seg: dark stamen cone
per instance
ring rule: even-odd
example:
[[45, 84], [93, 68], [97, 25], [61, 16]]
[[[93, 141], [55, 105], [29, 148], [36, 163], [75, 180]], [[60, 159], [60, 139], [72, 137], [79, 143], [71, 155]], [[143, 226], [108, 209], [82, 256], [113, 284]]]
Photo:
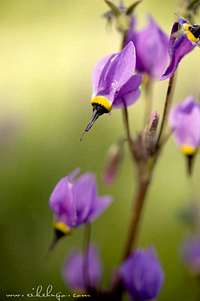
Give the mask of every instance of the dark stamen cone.
[[82, 141], [84, 134], [90, 130], [94, 124], [95, 122], [99, 117], [100, 116], [105, 113], [108, 113], [107, 109], [106, 109], [102, 106], [98, 104], [93, 104], [93, 113], [91, 118], [84, 131], [81, 136], [80, 140]]
[[67, 235], [61, 231], [57, 229], [55, 229], [54, 232], [53, 238], [51, 243], [49, 247], [49, 251], [52, 251], [60, 240], [62, 238]]
[[60, 239], [61, 239], [66, 236], [70, 234], [71, 230], [68, 226], [61, 222], [56, 222], [54, 225], [54, 235], [51, 243], [48, 250], [48, 253], [54, 249]]
[[194, 166], [195, 154], [191, 154], [193, 155], [187, 155], [186, 157], [186, 161], [187, 167], [186, 165], [187, 171], [188, 176], [192, 176], [193, 168]]

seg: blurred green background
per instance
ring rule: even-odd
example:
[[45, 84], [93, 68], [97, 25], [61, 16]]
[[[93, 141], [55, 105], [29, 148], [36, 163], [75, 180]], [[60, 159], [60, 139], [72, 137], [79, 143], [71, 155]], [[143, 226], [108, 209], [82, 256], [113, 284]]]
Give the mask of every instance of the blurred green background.
[[[0, 229], [1, 233], [0, 248], [0, 278], [1, 300], [5, 300], [5, 293], [13, 293], [30, 291], [39, 284], [46, 286], [51, 283], [57, 291], [65, 291], [66, 287], [62, 277], [62, 266], [66, 256], [72, 248], [81, 247], [83, 229], [79, 229], [70, 237], [62, 241], [49, 257], [45, 257], [52, 235], [52, 215], [48, 206], [48, 200], [52, 190], [59, 179], [78, 166], [84, 171], [91, 171], [97, 174], [99, 190], [100, 194], [112, 194], [114, 202], [104, 215], [94, 223], [92, 232], [93, 240], [100, 246], [104, 267], [104, 284], [108, 285], [113, 266], [118, 264], [126, 235], [131, 207], [131, 200], [135, 185], [128, 150], [116, 181], [112, 186], [106, 187], [102, 180], [102, 172], [108, 147], [118, 139], [124, 132], [120, 110], [113, 111], [111, 115], [103, 116], [80, 144], [79, 137], [91, 113], [89, 101], [91, 93], [91, 72], [96, 61], [102, 57], [119, 49], [120, 37], [114, 30], [108, 32], [105, 27], [105, 22], [101, 16], [107, 9], [103, 0], [17, 0], [0, 0], [0, 99], [1, 103], [0, 118], [0, 170], [1, 184]], [[158, 300], [186, 300], [190, 301], [199, 300], [197, 284], [188, 274], [182, 265], [179, 255], [180, 245], [188, 230], [177, 218], [177, 211], [191, 200], [191, 186], [185, 174], [184, 159], [171, 138], [165, 149], [154, 174], [154, 180], [147, 199], [141, 230], [139, 245], [143, 247], [155, 245], [166, 274], [165, 283]], [[188, 95], [199, 96], [199, 80], [197, 76], [200, 55], [199, 48], [188, 55], [180, 65], [174, 101], [179, 101]], [[138, 23], [145, 24], [146, 14], [151, 13], [164, 30], [169, 33], [177, 7], [176, 1], [145, 0], [137, 9]], [[137, 132], [143, 122], [144, 100], [142, 96], [139, 102], [130, 109], [131, 127], [132, 131]], [[155, 83], [154, 106], [162, 113], [167, 81]], [[197, 157], [193, 181], [193, 193], [200, 194], [199, 184], [200, 166]]]

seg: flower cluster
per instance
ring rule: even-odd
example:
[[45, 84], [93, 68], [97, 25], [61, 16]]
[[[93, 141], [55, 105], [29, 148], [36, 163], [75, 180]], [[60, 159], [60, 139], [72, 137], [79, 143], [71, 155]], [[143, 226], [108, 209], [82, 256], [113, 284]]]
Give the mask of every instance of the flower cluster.
[[[174, 86], [174, 75], [182, 58], [200, 44], [200, 26], [192, 23], [181, 17], [174, 23], [169, 37], [161, 28], [151, 15], [148, 19], [148, 25], [141, 30], [136, 29], [136, 17], [132, 13], [140, 1], [136, 1], [127, 9], [122, 1], [118, 7], [109, 0], [105, 0], [111, 10], [104, 15], [109, 21], [116, 19], [119, 25], [118, 30], [122, 36], [122, 47], [120, 51], [103, 57], [95, 66], [92, 79], [92, 92], [91, 103], [93, 110], [92, 118], [86, 127], [84, 132], [88, 132], [99, 117], [113, 109], [122, 109], [126, 133], [126, 137], [120, 137], [119, 142], [113, 144], [109, 151], [104, 172], [104, 181], [111, 184], [116, 177], [119, 166], [122, 160], [124, 144], [127, 140], [132, 159], [137, 169], [137, 193], [135, 198], [128, 238], [124, 250], [123, 259], [115, 270], [111, 283], [111, 288], [105, 290], [101, 288], [102, 268], [98, 250], [91, 243], [88, 233], [85, 238], [86, 244], [83, 252], [75, 251], [67, 258], [62, 272], [66, 283], [71, 289], [92, 293], [95, 300], [122, 300], [123, 293], [127, 291], [132, 301], [145, 301], [157, 298], [164, 281], [164, 272], [157, 258], [154, 248], [144, 250], [136, 248], [135, 242], [139, 231], [139, 224], [146, 195], [153, 176], [154, 169], [168, 136], [165, 132], [165, 127], [168, 120], [177, 144], [188, 160], [189, 173], [191, 173], [193, 159], [200, 145], [200, 104], [191, 96], [187, 97], [184, 101], [171, 108], [172, 94]], [[50, 197], [49, 204], [54, 216], [55, 242], [60, 238], [70, 233], [74, 229], [84, 225], [86, 229], [98, 217], [108, 208], [112, 200], [110, 196], [98, 196], [96, 179], [93, 173], [85, 173], [79, 176], [79, 170], [75, 170], [60, 180], [55, 187]], [[169, 79], [162, 119], [159, 126], [159, 114], [151, 109], [147, 111], [146, 120], [149, 120], [138, 134], [132, 137], [128, 114], [128, 107], [134, 104], [139, 99], [141, 92], [141, 87], [145, 86], [145, 78], [151, 81]], [[183, 258], [187, 266], [200, 275], [200, 241], [196, 238], [184, 244]], [[126, 20], [126, 24], [122, 26], [121, 20]]]

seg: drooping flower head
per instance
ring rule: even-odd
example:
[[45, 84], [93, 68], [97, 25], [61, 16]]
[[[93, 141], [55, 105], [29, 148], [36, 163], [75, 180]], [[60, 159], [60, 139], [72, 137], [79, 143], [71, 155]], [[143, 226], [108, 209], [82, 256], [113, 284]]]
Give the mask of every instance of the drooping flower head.
[[142, 301], [149, 300], [156, 298], [160, 290], [164, 280], [164, 276], [163, 271], [158, 260], [155, 255], [155, 252], [153, 248], [150, 248], [146, 250], [138, 250], [133, 252], [129, 257], [122, 265], [120, 269], [120, 273], [123, 283], [124, 287], [126, 288], [133, 300], [138, 300]]
[[91, 245], [89, 249], [87, 254], [80, 253], [82, 252], [76, 251], [72, 252], [65, 262], [63, 272], [64, 279], [67, 285], [72, 289], [83, 291], [85, 291], [88, 287], [92, 288], [96, 288], [99, 284], [101, 280], [102, 272], [101, 263], [98, 251], [95, 247]]
[[75, 170], [74, 172], [65, 177], [60, 180], [54, 189], [50, 197], [50, 202], [49, 200], [50, 207], [54, 214], [55, 222], [55, 228], [60, 236], [65, 235], [70, 232], [70, 230], [84, 224], [90, 223], [94, 220], [108, 207], [111, 202], [111, 198], [107, 196], [102, 197], [98, 196], [97, 192], [96, 181], [94, 174], [90, 173], [86, 173], [77, 178], [77, 174], [79, 171]]
[[185, 99], [182, 103], [177, 105], [171, 110], [169, 118], [170, 124], [172, 128], [175, 139], [180, 148], [181, 152], [186, 156], [187, 162], [187, 167], [188, 175], [191, 175], [194, 161], [194, 158], [198, 148], [200, 145], [200, 106], [191, 95]]
[[133, 40], [136, 50], [136, 69], [140, 72], [147, 74], [150, 77], [156, 79], [160, 79], [160, 77], [163, 73], [166, 67], [169, 60], [168, 48], [169, 38], [151, 16], [148, 19], [148, 25], [143, 29], [139, 31], [135, 30], [136, 25], [135, 18], [132, 18], [130, 26], [126, 36], [126, 43]]
[[169, 118], [170, 124], [172, 128], [175, 139], [181, 150], [185, 155], [191, 155], [195, 153], [200, 144], [200, 105], [195, 100], [193, 96], [188, 96], [182, 103], [178, 104], [173, 108], [171, 110]]
[[192, 237], [190, 237], [185, 240], [182, 247], [182, 258], [184, 263], [188, 269], [192, 274], [200, 275], [200, 237], [194, 236]]
[[125, 106], [129, 106], [137, 100], [140, 94], [139, 88], [141, 81], [141, 76], [135, 74], [135, 67], [136, 61], [135, 48], [133, 42], [129, 42], [123, 50], [118, 53], [113, 54], [106, 57], [101, 60], [96, 66], [94, 70], [93, 77], [93, 92], [92, 96], [91, 103], [93, 107], [93, 115], [91, 120], [88, 124], [85, 130], [86, 132], [89, 131], [96, 120], [102, 114], [110, 112], [112, 108], [121, 108]]
[[187, 54], [192, 51], [199, 41], [199, 38], [197, 38], [197, 35], [200, 35], [200, 27], [195, 29], [195, 25], [190, 24], [188, 21], [183, 18], [179, 18], [178, 22], [174, 22], [171, 32], [169, 46], [170, 63], [169, 64], [162, 76], [161, 79], [166, 79], [172, 77], [176, 70], [182, 58]]

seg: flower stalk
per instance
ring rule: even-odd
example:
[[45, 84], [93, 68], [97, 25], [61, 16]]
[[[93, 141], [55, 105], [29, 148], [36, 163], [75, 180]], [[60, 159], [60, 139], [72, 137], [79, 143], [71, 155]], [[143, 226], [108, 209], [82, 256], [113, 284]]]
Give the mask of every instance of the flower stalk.
[[91, 236], [91, 224], [89, 223], [90, 224], [86, 224], [84, 228], [83, 245], [83, 252], [84, 256], [83, 267], [83, 278], [85, 282], [85, 286], [89, 292], [91, 289], [90, 277], [89, 272], [89, 251]]
[[163, 114], [160, 128], [156, 145], [158, 149], [160, 146], [162, 135], [164, 131], [167, 120], [168, 119], [169, 111], [172, 101], [175, 84], [175, 80], [176, 75], [174, 74], [169, 80], [168, 85], [165, 102]]

